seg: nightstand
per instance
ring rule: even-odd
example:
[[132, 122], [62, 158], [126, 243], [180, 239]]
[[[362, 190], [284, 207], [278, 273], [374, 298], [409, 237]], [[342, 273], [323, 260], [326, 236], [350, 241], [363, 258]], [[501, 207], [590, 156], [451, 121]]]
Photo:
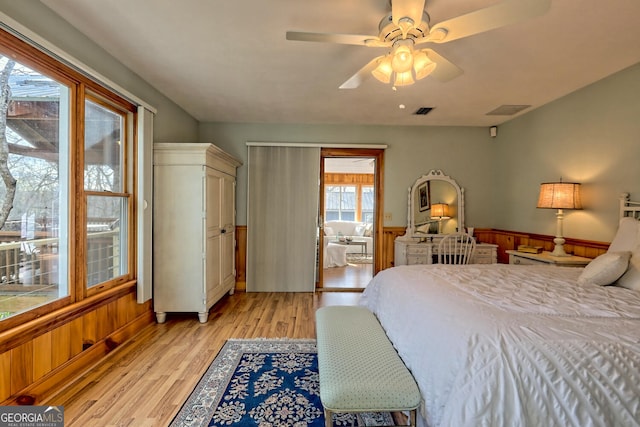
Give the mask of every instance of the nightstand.
[[552, 256], [550, 252], [544, 252], [537, 254], [521, 252], [514, 250], [507, 250], [506, 253], [509, 254], [509, 264], [524, 265], [549, 265], [573, 267], [585, 267], [592, 259], [588, 258], [570, 255], [572, 256], [558, 257]]

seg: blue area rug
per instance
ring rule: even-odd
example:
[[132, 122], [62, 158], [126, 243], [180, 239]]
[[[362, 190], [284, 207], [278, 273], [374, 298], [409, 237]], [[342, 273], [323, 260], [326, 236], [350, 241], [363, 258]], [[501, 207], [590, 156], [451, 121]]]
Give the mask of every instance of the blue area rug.
[[[232, 426], [291, 427], [321, 427], [325, 426], [323, 409], [320, 399], [316, 345], [315, 340], [295, 340], [273, 339], [241, 340], [232, 339], [227, 341], [171, 424], [175, 427], [192, 426]], [[361, 425], [372, 426], [393, 425], [392, 415], [388, 413], [366, 413], [362, 414], [335, 414], [333, 422], [334, 426], [352, 426]]]

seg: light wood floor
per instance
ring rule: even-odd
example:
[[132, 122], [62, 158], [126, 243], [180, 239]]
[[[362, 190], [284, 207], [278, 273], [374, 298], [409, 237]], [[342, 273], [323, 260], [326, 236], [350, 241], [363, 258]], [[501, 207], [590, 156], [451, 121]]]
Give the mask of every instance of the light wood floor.
[[323, 288], [332, 289], [356, 289], [363, 290], [367, 285], [373, 276], [373, 264], [348, 264], [347, 266], [339, 267], [325, 268], [323, 271]]
[[66, 427], [106, 426], [155, 427], [168, 425], [189, 395], [204, 372], [228, 338], [255, 338], [262, 337], [315, 338], [314, 312], [319, 307], [329, 305], [352, 305], [357, 303], [360, 293], [344, 292], [298, 293], [251, 293], [238, 292], [231, 296], [227, 296], [212, 308], [207, 324], [199, 324], [196, 314], [169, 314], [166, 323], [151, 325], [110, 354], [108, 358], [83, 375], [78, 380], [43, 404], [64, 405]]

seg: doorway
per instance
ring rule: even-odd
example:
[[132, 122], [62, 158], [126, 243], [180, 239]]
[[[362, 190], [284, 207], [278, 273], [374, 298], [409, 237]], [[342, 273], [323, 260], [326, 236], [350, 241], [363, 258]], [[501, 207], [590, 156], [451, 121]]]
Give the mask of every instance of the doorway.
[[319, 256], [317, 289], [328, 291], [363, 291], [371, 279], [380, 269], [382, 233], [382, 166], [384, 149], [349, 149], [323, 148], [321, 152], [319, 216], [320, 220], [318, 238]]

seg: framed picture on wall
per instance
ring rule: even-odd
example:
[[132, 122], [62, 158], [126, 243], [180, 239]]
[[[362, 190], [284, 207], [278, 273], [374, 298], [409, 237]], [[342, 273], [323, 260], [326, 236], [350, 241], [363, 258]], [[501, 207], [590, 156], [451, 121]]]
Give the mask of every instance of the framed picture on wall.
[[419, 207], [419, 211], [422, 212], [430, 209], [430, 186], [428, 181], [418, 186]]

